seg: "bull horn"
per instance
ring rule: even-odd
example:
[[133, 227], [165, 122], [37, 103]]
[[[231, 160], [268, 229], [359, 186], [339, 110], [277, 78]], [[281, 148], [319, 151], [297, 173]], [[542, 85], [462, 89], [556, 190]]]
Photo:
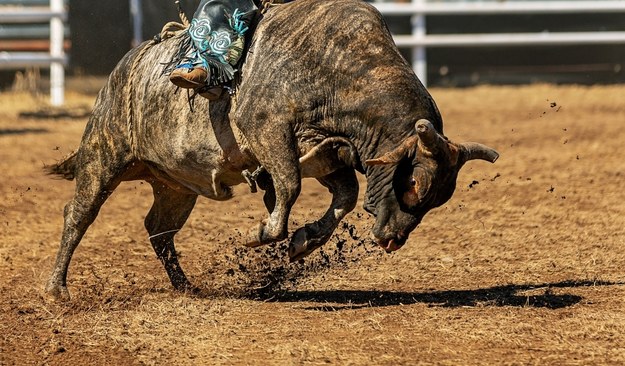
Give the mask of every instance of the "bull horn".
[[493, 163], [499, 158], [499, 153], [495, 150], [485, 145], [478, 143], [470, 142], [460, 144], [466, 153], [467, 160], [481, 159]]
[[431, 151], [435, 151], [438, 147], [439, 137], [437, 132], [431, 122], [425, 119], [421, 119], [416, 122], [415, 127], [420, 140], [425, 148]]

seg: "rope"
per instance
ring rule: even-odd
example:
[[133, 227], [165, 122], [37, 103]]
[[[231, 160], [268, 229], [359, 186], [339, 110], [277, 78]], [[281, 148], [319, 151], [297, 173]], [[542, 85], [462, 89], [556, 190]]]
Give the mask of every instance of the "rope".
[[165, 40], [169, 38], [171, 38], [179, 34], [180, 32], [185, 30], [188, 26], [189, 25], [187, 25], [172, 21], [165, 24], [159, 36], [161, 40]]
[[270, 7], [274, 6], [274, 4], [275, 0], [263, 0], [262, 3], [261, 10], [261, 14], [265, 14], [269, 9]]
[[175, 3], [177, 7], [178, 13], [183, 25], [186, 27], [187, 27], [191, 24], [190, 23], [187, 17], [182, 8], [179, 0], [176, 0]]

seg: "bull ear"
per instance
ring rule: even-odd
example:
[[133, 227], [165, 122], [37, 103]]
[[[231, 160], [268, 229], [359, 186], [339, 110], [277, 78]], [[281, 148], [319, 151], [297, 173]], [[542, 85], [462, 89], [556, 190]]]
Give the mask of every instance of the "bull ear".
[[417, 142], [417, 137], [413, 136], [408, 138], [404, 140], [400, 146], [393, 150], [388, 152], [381, 156], [373, 159], [369, 159], [365, 161], [365, 165], [369, 166], [384, 165], [394, 165], [399, 163], [401, 159], [408, 155], [411, 149], [413, 149]]
[[488, 161], [494, 163], [499, 157], [499, 153], [495, 150], [485, 145], [479, 143], [471, 142], [461, 143], [460, 145], [465, 152], [467, 158], [466, 161], [471, 160], [478, 159]]

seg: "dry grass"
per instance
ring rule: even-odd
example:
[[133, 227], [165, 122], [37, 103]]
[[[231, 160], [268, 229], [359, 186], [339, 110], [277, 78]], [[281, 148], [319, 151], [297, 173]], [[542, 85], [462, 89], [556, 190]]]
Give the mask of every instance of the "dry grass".
[[[574, 365], [625, 364], [625, 194], [622, 188], [625, 168], [621, 151], [625, 136], [625, 86], [587, 87], [538, 85], [523, 87], [483, 87], [456, 90], [432, 89], [446, 122], [446, 135], [457, 141], [474, 140], [497, 147], [503, 157], [494, 165], [473, 161], [461, 173], [454, 198], [428, 215], [403, 250], [388, 256], [365, 240], [372, 221], [359, 206], [324, 250], [299, 265], [288, 265], [283, 244], [254, 251], [240, 247], [240, 234], [264, 216], [261, 198], [238, 186], [236, 198], [226, 203], [200, 200], [186, 227], [176, 236], [182, 264], [191, 280], [203, 290], [197, 297], [173, 291], [148, 242], [141, 222], [151, 203], [149, 188], [140, 183], [123, 184], [107, 203], [75, 254], [68, 278], [74, 300], [66, 304], [48, 303], [42, 290], [56, 251], [62, 225], [61, 209], [73, 192], [73, 183], [43, 177], [40, 168], [77, 147], [86, 120], [19, 118], [19, 112], [35, 110], [43, 102], [26, 94], [0, 94], [0, 189], [3, 199], [0, 203], [0, 364], [109, 364], [297, 364], [386, 365], [409, 364], [507, 364]], [[292, 229], [323, 212], [330, 198], [320, 184], [307, 181], [292, 218]], [[94, 96], [69, 95], [71, 105], [92, 104]]]

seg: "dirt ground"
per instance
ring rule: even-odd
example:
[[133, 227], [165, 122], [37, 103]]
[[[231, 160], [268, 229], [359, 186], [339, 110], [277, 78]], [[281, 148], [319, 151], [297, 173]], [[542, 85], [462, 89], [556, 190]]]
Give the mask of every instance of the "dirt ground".
[[[198, 296], [174, 292], [150, 245], [142, 222], [151, 204], [151, 190], [141, 182], [125, 183], [110, 198], [78, 248], [70, 268], [68, 283], [72, 298], [70, 303], [50, 303], [42, 292], [59, 245], [63, 207], [73, 193], [74, 183], [44, 176], [41, 169], [77, 147], [87, 118], [22, 118], [19, 113], [36, 111], [43, 101], [28, 94], [0, 93], [0, 365], [105, 365], [166, 364], [287, 365], [398, 365], [402, 364], [625, 365], [625, 153], [625, 86], [588, 87], [536, 85], [520, 87], [488, 87], [431, 90], [444, 116], [446, 134], [454, 141], [478, 141], [496, 148], [502, 155], [495, 165], [480, 161], [470, 162], [461, 172], [454, 198], [429, 214], [402, 249], [388, 256], [367, 240], [372, 221], [360, 203], [322, 252], [315, 253], [302, 264], [289, 265], [284, 243], [252, 251], [241, 246], [240, 235], [264, 217], [261, 196], [238, 186], [233, 201], [217, 202], [201, 199], [184, 229], [176, 237], [182, 265], [191, 281], [203, 290]], [[307, 181], [292, 216], [290, 230], [320, 215], [329, 203], [329, 194], [316, 181]], [[68, 94], [69, 106], [91, 106], [95, 95]]]

